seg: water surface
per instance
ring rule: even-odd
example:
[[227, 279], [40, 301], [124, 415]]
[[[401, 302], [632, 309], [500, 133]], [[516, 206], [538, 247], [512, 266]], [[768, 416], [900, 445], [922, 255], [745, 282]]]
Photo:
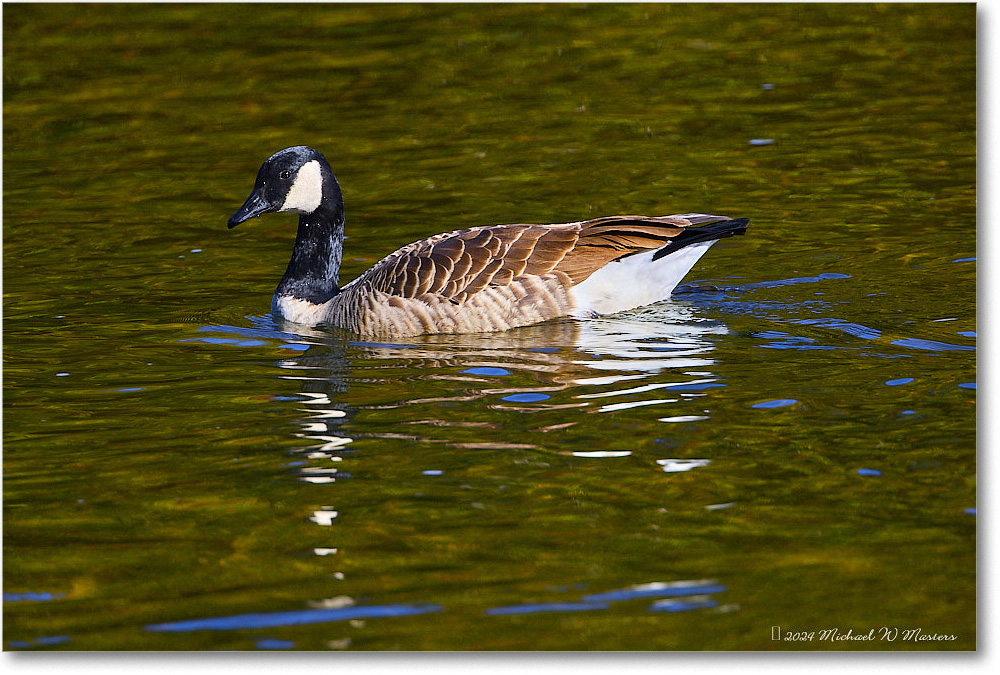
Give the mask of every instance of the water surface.
[[[4, 646], [8, 649], [574, 650], [975, 649], [976, 391], [975, 11], [973, 5], [598, 5], [137, 5], [9, 5], [4, 8]], [[324, 151], [344, 187], [348, 221], [345, 281], [402, 244], [445, 230], [499, 222], [562, 222], [615, 213], [710, 212], [752, 218], [748, 235], [718, 242], [668, 303], [590, 322], [560, 321], [493, 335], [420, 337], [396, 345], [276, 323], [266, 312], [290, 251], [295, 217], [272, 215], [230, 233], [224, 223], [245, 199], [260, 161], [282, 147], [304, 143]], [[885, 629], [956, 636], [954, 640], [786, 641], [790, 633]]]

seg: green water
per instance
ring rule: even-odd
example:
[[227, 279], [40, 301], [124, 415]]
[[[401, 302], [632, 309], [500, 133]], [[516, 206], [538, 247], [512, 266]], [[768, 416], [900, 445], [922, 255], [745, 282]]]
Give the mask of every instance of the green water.
[[[974, 5], [13, 5], [3, 7], [3, 461], [4, 645], [5, 649], [590, 650], [976, 649], [976, 190], [976, 21]], [[312, 145], [329, 157], [344, 189], [349, 227], [342, 278], [347, 280], [402, 244], [442, 231], [500, 222], [562, 222], [608, 214], [704, 212], [751, 218], [749, 234], [717, 243], [669, 303], [589, 322], [562, 321], [495, 335], [426, 337], [391, 346], [276, 324], [266, 312], [291, 248], [295, 216], [274, 214], [230, 233], [224, 223], [246, 198], [261, 160], [295, 143]], [[906, 640], [907, 628], [954, 640]], [[833, 629], [874, 640], [836, 640]]]

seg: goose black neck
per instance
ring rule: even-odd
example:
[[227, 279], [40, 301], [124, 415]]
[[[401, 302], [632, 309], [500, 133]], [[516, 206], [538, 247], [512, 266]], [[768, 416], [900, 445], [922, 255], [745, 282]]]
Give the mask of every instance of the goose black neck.
[[316, 304], [325, 303], [339, 293], [339, 271], [342, 259], [344, 232], [344, 216], [342, 208], [329, 210], [321, 208], [315, 212], [300, 216], [297, 235], [291, 259], [284, 276], [278, 286], [276, 294], [301, 299]]

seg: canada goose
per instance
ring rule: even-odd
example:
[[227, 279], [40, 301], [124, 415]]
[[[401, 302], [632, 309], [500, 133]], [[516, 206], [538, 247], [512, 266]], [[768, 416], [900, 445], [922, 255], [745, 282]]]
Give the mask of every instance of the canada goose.
[[339, 286], [345, 219], [342, 191], [324, 155], [308, 146], [296, 146], [279, 151], [262, 163], [251, 195], [227, 223], [230, 228], [266, 212], [292, 212], [301, 214], [292, 257], [272, 299], [271, 312], [277, 318], [308, 325], [327, 323], [362, 335], [395, 338], [431, 333], [466, 333], [500, 331], [564, 316], [587, 317], [632, 309], [665, 299], [690, 269], [716, 240], [745, 232], [749, 220], [702, 214], [687, 214], [657, 217], [613, 216], [562, 224], [518, 224], [477, 227], [432, 236], [396, 250], [343, 287]]

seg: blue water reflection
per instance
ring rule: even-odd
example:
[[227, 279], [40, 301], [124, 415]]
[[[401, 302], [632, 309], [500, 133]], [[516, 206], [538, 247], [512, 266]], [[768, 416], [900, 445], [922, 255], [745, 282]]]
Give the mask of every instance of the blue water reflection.
[[23, 602], [27, 601], [34, 602], [46, 602], [65, 597], [65, 593], [37, 592], [3, 592], [2, 596], [3, 602]]
[[663, 600], [655, 602], [648, 607], [649, 611], [663, 611], [671, 613], [701, 609], [708, 609], [718, 607], [718, 602], [709, 598], [702, 598], [700, 599], [678, 600]]
[[13, 649], [30, 649], [34, 647], [54, 646], [67, 643], [71, 641], [70, 635], [56, 635], [54, 636], [47, 636], [35, 638], [31, 640], [11, 640], [7, 642], [7, 647]]
[[[661, 611], [674, 612], [717, 607], [719, 602], [707, 596], [726, 591], [727, 587], [712, 580], [655, 582], [583, 596], [578, 602], [528, 603], [490, 608], [485, 611], [485, 615], [511, 615], [553, 612], [568, 612], [602, 610], [610, 608], [610, 603], [640, 599], [657, 598], [670, 598], [672, 599], [655, 602], [649, 607], [649, 611]], [[679, 601], [675, 598], [686, 598]]]
[[341, 607], [298, 610], [264, 613], [256, 613], [198, 619], [149, 625], [145, 626], [145, 630], [155, 632], [180, 632], [204, 630], [229, 630], [252, 629], [342, 621], [360, 619], [398, 617], [440, 612], [444, 609], [439, 605], [427, 603], [425, 604], [397, 604]]
[[758, 409], [769, 409], [790, 406], [799, 402], [795, 399], [779, 399], [775, 400], [772, 400], [760, 402], [752, 405], [750, 407]]
[[474, 367], [461, 371], [462, 373], [485, 376], [503, 376], [510, 375], [512, 372], [504, 368], [492, 367]]
[[871, 340], [878, 339], [882, 335], [880, 331], [858, 324], [845, 321], [835, 318], [828, 318], [826, 319], [806, 319], [788, 320], [793, 324], [808, 325], [842, 331], [852, 336], [867, 340]]
[[589, 602], [606, 602], [658, 597], [681, 597], [697, 595], [705, 595], [723, 592], [729, 589], [725, 586], [708, 580], [700, 581], [656, 582], [584, 596], [581, 600]]
[[840, 280], [852, 278], [851, 275], [839, 273], [821, 273], [815, 276], [772, 280], [739, 285], [740, 289], [774, 288], [792, 285], [810, 283], [815, 283], [827, 280]]
[[508, 395], [501, 399], [505, 401], [525, 403], [538, 402], [551, 398], [550, 395], [537, 393], [520, 393]]
[[905, 338], [892, 341], [893, 345], [928, 351], [974, 351], [976, 347], [960, 345], [957, 345], [931, 340], [911, 338]]

